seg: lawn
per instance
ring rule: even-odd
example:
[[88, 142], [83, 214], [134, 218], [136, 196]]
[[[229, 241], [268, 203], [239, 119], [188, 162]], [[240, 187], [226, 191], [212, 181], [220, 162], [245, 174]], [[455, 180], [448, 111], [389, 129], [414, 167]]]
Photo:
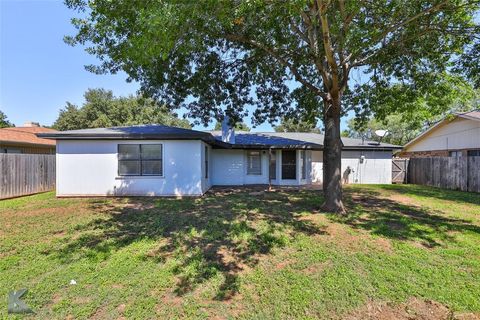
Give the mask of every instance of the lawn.
[[[318, 190], [285, 190], [252, 196], [248, 190], [218, 190], [201, 198], [167, 199], [134, 198], [56, 199], [52, 192], [0, 202], [0, 296], [6, 297], [9, 290], [28, 288], [24, 301], [35, 311], [35, 318], [51, 319], [62, 318], [243, 318], [253, 319], [292, 318], [375, 319], [400, 317], [475, 317], [480, 315], [480, 196], [476, 194], [443, 190], [421, 186], [392, 185], [356, 186], [346, 187], [347, 217], [318, 212], [322, 199]], [[7, 316], [6, 302], [0, 309], [0, 318]], [[69, 284], [73, 278], [77, 285]]]

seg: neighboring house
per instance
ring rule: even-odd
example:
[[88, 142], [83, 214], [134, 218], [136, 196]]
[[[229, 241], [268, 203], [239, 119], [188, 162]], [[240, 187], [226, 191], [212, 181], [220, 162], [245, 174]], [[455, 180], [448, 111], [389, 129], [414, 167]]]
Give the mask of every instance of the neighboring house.
[[55, 141], [48, 139], [40, 138], [35, 135], [38, 133], [47, 133], [56, 132], [55, 130], [47, 128], [40, 127], [38, 123], [32, 122], [27, 122], [21, 127], [0, 128], [0, 153], [16, 153], [39, 154], [55, 154]]
[[480, 110], [463, 113], [459, 113], [445, 119], [437, 123], [405, 145], [403, 149], [399, 154], [400, 157], [410, 158], [417, 157], [446, 157], [450, 156], [454, 157], [467, 156], [480, 156]]
[[[323, 176], [323, 135], [311, 133], [236, 133], [225, 125], [222, 132], [205, 132], [158, 125], [90, 129], [38, 134], [41, 138], [57, 139], [57, 196], [96, 196], [119, 195], [156, 196], [187, 195], [201, 195], [214, 185], [246, 185], [251, 184], [298, 185], [322, 184]], [[352, 183], [391, 183], [392, 151], [402, 147], [353, 139], [343, 138], [342, 170], [350, 173], [345, 179]]]

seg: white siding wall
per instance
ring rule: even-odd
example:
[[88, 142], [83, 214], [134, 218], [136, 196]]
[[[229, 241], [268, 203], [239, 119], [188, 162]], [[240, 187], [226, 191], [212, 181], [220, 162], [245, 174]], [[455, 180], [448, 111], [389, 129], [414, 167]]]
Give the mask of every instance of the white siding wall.
[[[212, 149], [212, 185], [233, 185], [256, 184], [269, 184], [269, 150], [261, 151], [262, 175], [247, 175], [247, 150], [230, 150]], [[281, 179], [281, 150], [277, 150], [276, 155], [276, 175], [277, 179], [271, 181], [273, 185], [300, 185], [310, 183], [311, 151], [306, 150], [307, 168], [307, 172], [306, 179], [301, 179], [300, 165], [298, 164], [300, 160], [300, 151], [297, 151], [297, 180], [285, 180]]]
[[261, 151], [261, 175], [247, 175], [247, 156], [245, 150], [232, 150], [212, 149], [212, 185], [232, 185], [255, 184], [268, 184], [269, 170], [268, 165], [268, 153]]
[[[75, 141], [57, 140], [57, 195], [62, 196], [89, 195], [147, 195], [151, 196], [168, 195], [200, 195], [208, 186], [202, 174], [202, 155], [203, 143], [199, 141], [161, 141], [153, 140], [97, 141]], [[143, 143], [163, 144], [163, 177], [119, 177], [117, 173], [118, 166], [117, 159], [117, 144], [134, 144]]]
[[411, 152], [418, 151], [451, 150], [464, 149], [476, 149], [480, 148], [480, 121], [476, 121], [462, 118], [457, 118], [451, 122], [438, 128], [427, 134], [409, 147], [405, 151]]
[[[342, 169], [342, 180], [347, 167], [349, 167], [353, 170], [348, 177], [349, 183], [368, 184], [391, 184], [392, 168], [392, 151], [342, 151], [342, 161], [341, 165]], [[322, 184], [323, 178], [323, 155], [322, 151], [312, 151], [312, 182], [316, 184]], [[360, 159], [363, 154], [365, 158], [362, 164]]]

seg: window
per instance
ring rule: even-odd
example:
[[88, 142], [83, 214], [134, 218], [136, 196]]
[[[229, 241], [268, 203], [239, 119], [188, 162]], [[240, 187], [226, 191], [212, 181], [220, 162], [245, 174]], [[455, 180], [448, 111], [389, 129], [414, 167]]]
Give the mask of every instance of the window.
[[247, 151], [247, 175], [260, 175], [262, 174], [261, 169], [261, 155], [260, 151]]
[[450, 151], [449, 154], [450, 157], [461, 157], [462, 155], [462, 151], [456, 150], [458, 151]]
[[119, 176], [163, 176], [162, 144], [118, 144], [118, 172]]
[[269, 170], [269, 176], [270, 180], [275, 180], [276, 178], [276, 151], [270, 151]]
[[205, 163], [205, 177], [207, 180], [209, 172], [208, 171], [209, 167], [208, 152], [208, 148], [206, 145], [204, 149]]
[[296, 179], [296, 152], [294, 149], [293, 151], [283, 150], [282, 153], [282, 179]]
[[478, 150], [468, 150], [467, 155], [467, 156], [471, 157], [476, 156], [480, 156], [480, 149], [476, 149]]
[[305, 150], [301, 150], [300, 152], [300, 156], [301, 174], [301, 179], [306, 179], [306, 152]]

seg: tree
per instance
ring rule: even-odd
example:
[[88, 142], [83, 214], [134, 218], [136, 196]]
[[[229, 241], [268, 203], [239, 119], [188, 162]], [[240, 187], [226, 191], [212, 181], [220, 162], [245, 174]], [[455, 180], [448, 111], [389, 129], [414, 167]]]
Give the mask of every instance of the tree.
[[[476, 90], [468, 86], [461, 88], [453, 86], [451, 90], [460, 90], [450, 97], [451, 104], [447, 111], [438, 114], [422, 113], [417, 113], [411, 116], [407, 113], [401, 114], [395, 113], [382, 117], [377, 118], [373, 117], [366, 121], [362, 118], [351, 118], [348, 122], [348, 129], [341, 134], [346, 137], [357, 138], [362, 138], [379, 141], [380, 139], [374, 132], [379, 129], [384, 129], [390, 131], [387, 135], [381, 139], [384, 142], [399, 145], [403, 145], [407, 143], [433, 124], [454, 113], [471, 111], [479, 108], [480, 102], [480, 90]], [[447, 102], [449, 99], [444, 97]], [[447, 95], [448, 91], [443, 93]], [[425, 104], [425, 101], [420, 102]]]
[[274, 126], [274, 130], [277, 132], [306, 132], [321, 133], [321, 129], [319, 128], [314, 124], [304, 121], [296, 121], [296, 120], [283, 117], [279, 125]]
[[[86, 67], [91, 71], [99, 73], [125, 71], [131, 80], [138, 81], [146, 94], [164, 102], [171, 108], [185, 107], [191, 117], [205, 124], [213, 117], [219, 120], [226, 114], [236, 122], [247, 116], [247, 106], [254, 106], [253, 120], [257, 123], [268, 121], [274, 123], [279, 117], [291, 114], [305, 118], [323, 120], [325, 130], [324, 147], [324, 211], [345, 212], [342, 201], [340, 117], [353, 107], [361, 114], [365, 105], [363, 100], [387, 93], [400, 83], [407, 85], [401, 97], [433, 96], [442, 74], [452, 72], [451, 63], [479, 33], [473, 17], [478, 8], [478, 2], [465, 0], [422, 0], [400, 1], [380, 0], [372, 1], [350, 0], [235, 1], [229, 0], [177, 1], [99, 1], [66, 0], [69, 7], [83, 12], [82, 17], [72, 20], [78, 31], [74, 36], [65, 38], [69, 44], [88, 45], [87, 51], [100, 59], [100, 65]], [[350, 75], [353, 70], [364, 73], [362, 83], [353, 86]]]
[[0, 128], [13, 127], [15, 125], [8, 121], [6, 114], [4, 112], [0, 111]]
[[[246, 123], [242, 122], [237, 122], [235, 125], [234, 129], [238, 131], [242, 131], [249, 132], [251, 129]], [[215, 125], [214, 130], [221, 130], [222, 128], [222, 123], [218, 121], [217, 121]]]
[[56, 130], [70, 130], [90, 128], [148, 124], [160, 124], [191, 129], [190, 123], [186, 120], [180, 119], [163, 106], [159, 106], [155, 101], [138, 96], [120, 97], [115, 97], [112, 92], [102, 89], [89, 89], [85, 94], [85, 103], [80, 108], [68, 102], [65, 108], [61, 110], [58, 117], [53, 126]]

